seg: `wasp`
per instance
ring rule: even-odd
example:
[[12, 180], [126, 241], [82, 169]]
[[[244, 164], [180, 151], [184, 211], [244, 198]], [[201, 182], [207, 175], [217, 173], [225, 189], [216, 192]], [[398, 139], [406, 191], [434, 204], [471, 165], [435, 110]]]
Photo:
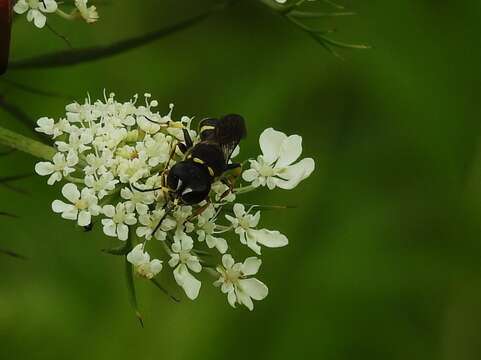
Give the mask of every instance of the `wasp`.
[[[167, 201], [163, 208], [165, 212], [152, 234], [155, 234], [168, 214], [176, 205], [193, 205], [198, 204], [207, 199], [211, 190], [212, 183], [223, 176], [227, 172], [236, 170], [240, 172], [241, 164], [230, 162], [233, 152], [242, 139], [246, 138], [247, 132], [244, 118], [236, 114], [231, 114], [218, 118], [211, 118], [203, 119], [199, 124], [199, 142], [194, 143], [187, 129], [183, 128], [184, 142], [176, 145], [185, 158], [168, 169], [168, 162], [163, 173], [161, 187], [150, 189], [144, 189], [134, 188], [138, 191], [146, 192], [159, 190], [163, 190]], [[232, 189], [232, 184], [228, 187]]]

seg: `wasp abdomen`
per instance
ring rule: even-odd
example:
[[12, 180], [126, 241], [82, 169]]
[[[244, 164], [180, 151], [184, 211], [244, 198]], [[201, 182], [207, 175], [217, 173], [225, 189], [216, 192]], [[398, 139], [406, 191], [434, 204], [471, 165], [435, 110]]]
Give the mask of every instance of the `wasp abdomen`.
[[200, 142], [194, 146], [189, 156], [193, 161], [202, 165], [206, 167], [211, 177], [217, 177], [221, 175], [224, 171], [225, 167], [225, 161], [223, 152], [219, 145], [215, 143], [204, 142]]

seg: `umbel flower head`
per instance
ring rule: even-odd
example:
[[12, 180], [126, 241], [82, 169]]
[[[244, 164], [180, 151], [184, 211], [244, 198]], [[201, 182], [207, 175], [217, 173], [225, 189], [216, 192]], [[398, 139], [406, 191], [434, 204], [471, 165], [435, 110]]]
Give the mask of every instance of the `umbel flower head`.
[[43, 28], [46, 24], [47, 19], [46, 14], [50, 14], [55, 13], [66, 19], [71, 20], [78, 18], [82, 19], [88, 23], [93, 23], [97, 21], [99, 17], [95, 6], [88, 6], [88, 0], [74, 0], [74, 8], [69, 14], [59, 9], [59, 4], [63, 3], [55, 0], [18, 0], [13, 8], [16, 14], [26, 14], [28, 22], [33, 22], [37, 28]]
[[[39, 175], [48, 177], [47, 184], [52, 185], [62, 181], [61, 197], [53, 201], [52, 210], [66, 219], [74, 221], [80, 226], [92, 226], [96, 217], [105, 235], [116, 238], [126, 246], [126, 260], [131, 263], [135, 272], [142, 278], [152, 279], [164, 269], [170, 269], [174, 279], [189, 299], [196, 299], [203, 287], [198, 275], [204, 271], [214, 276], [214, 282], [226, 294], [230, 305], [241, 304], [252, 310], [254, 301], [266, 298], [268, 291], [266, 285], [252, 276], [257, 274], [262, 261], [257, 257], [250, 257], [237, 264], [232, 255], [236, 247], [245, 246], [247, 251], [259, 256], [263, 247], [276, 248], [288, 245], [288, 238], [280, 232], [260, 227], [261, 212], [260, 206], [252, 205], [247, 208], [240, 200], [242, 194], [264, 185], [271, 189], [277, 187], [291, 189], [313, 172], [314, 164], [313, 159], [304, 159], [294, 165], [301, 152], [299, 136], [288, 136], [271, 128], [263, 132], [260, 139], [262, 154], [255, 160], [250, 160], [251, 168], [228, 171], [210, 178], [210, 191], [197, 201], [183, 202], [182, 197], [171, 198], [172, 193], [177, 194], [182, 185], [180, 180], [176, 190], [169, 187], [164, 180], [175, 164], [184, 164], [198, 144], [202, 144], [199, 134], [191, 127], [192, 117], [182, 116], [177, 121], [173, 116], [173, 104], [164, 115], [155, 109], [159, 104], [148, 94], [144, 95], [145, 102], [140, 105], [137, 95], [127, 102], [118, 102], [113, 94], [93, 102], [88, 98], [82, 103], [76, 102], [66, 105], [66, 115], [58, 120], [43, 117], [38, 120], [36, 130], [51, 137], [57, 151], [50, 162], [39, 162], [34, 169]], [[191, 150], [182, 151], [191, 139]], [[188, 194], [194, 190], [186, 188], [181, 195]], [[201, 164], [202, 160], [194, 157], [192, 161]], [[202, 130], [210, 130], [213, 126], [207, 125]], [[159, 254], [157, 258], [150, 256], [152, 252]], [[251, 183], [242, 183], [242, 178]]]

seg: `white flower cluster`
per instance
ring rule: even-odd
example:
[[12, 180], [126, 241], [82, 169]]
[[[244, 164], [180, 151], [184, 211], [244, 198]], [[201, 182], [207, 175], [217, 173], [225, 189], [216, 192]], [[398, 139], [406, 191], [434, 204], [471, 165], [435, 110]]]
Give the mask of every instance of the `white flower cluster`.
[[253, 183], [236, 188], [228, 185], [223, 177], [214, 181], [210, 195], [201, 203], [190, 206], [172, 202], [162, 178], [177, 162], [185, 160], [177, 145], [184, 142], [184, 130], [188, 132], [196, 144], [199, 140], [196, 132], [190, 128], [192, 118], [184, 116], [178, 121], [172, 119], [173, 105], [165, 116], [154, 110], [159, 104], [145, 93], [145, 104], [137, 105], [137, 95], [127, 102], [117, 102], [113, 93], [92, 103], [89, 98], [82, 104], [76, 102], [66, 106], [66, 116], [57, 121], [48, 117], [39, 118], [36, 130], [51, 137], [54, 141], [57, 152], [51, 161], [36, 163], [35, 170], [39, 175], [47, 176], [49, 186], [65, 180], [62, 190], [63, 199], [53, 201], [51, 210], [83, 227], [93, 224], [93, 218], [99, 216], [105, 235], [130, 243], [133, 247], [127, 257], [139, 276], [152, 280], [162, 269], [163, 260], [151, 258], [146, 248], [159, 245], [178, 285], [184, 290], [188, 298], [196, 299], [202, 285], [196, 275], [204, 270], [216, 276], [216, 283], [227, 296], [230, 305], [242, 304], [253, 310], [253, 300], [261, 300], [268, 294], [267, 286], [253, 277], [258, 271], [262, 261], [257, 257], [250, 257], [238, 264], [229, 253], [232, 242], [236, 240], [259, 256], [262, 246], [273, 248], [286, 246], [289, 240], [281, 232], [258, 228], [261, 213], [254, 205], [247, 208], [236, 199], [243, 193], [264, 185], [271, 189], [277, 187], [291, 189], [313, 172], [314, 160], [306, 159], [292, 165], [301, 154], [301, 139], [298, 135], [288, 136], [272, 129], [265, 130], [260, 137], [262, 153], [242, 175], [244, 180]]
[[82, 19], [89, 24], [98, 21], [99, 17], [95, 6], [88, 6], [87, 4], [88, 0], [74, 0], [74, 8], [70, 14], [66, 13], [59, 9], [58, 2], [55, 0], [18, 0], [13, 8], [14, 11], [18, 14], [22, 14], [26, 13], [27, 19], [29, 22], [33, 22], [37, 28], [43, 28], [46, 24], [47, 19], [45, 14], [55, 13], [66, 19], [71, 20], [78, 18]]

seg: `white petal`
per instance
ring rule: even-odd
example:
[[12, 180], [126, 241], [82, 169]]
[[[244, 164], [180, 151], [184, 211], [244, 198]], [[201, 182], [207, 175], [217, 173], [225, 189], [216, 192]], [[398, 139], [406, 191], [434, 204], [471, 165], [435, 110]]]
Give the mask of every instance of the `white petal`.
[[187, 262], [187, 265], [189, 269], [197, 273], [199, 273], [202, 269], [202, 267], [200, 263], [197, 259], [192, 259]]
[[32, 16], [33, 16], [34, 23], [36, 27], [41, 28], [42, 28], [45, 26], [46, 22], [46, 16], [41, 13], [40, 11], [36, 10], [31, 10], [35, 12]]
[[29, 8], [29, 6], [26, 1], [27, 0], [19, 0], [15, 5], [13, 9], [17, 14], [22, 14], [26, 12]]
[[57, 2], [54, 0], [42, 0], [41, 2], [40, 0], [39, 8], [43, 11], [49, 13], [51, 13], [56, 11], [58, 7]]
[[54, 171], [54, 166], [52, 163], [48, 162], [40, 162], [35, 165], [35, 169], [36, 173], [42, 176], [44, 176], [52, 174]]
[[253, 275], [257, 273], [262, 263], [262, 260], [256, 257], [248, 257], [244, 262], [241, 269], [242, 269], [242, 273], [247, 276]]
[[60, 172], [54, 172], [49, 178], [47, 181], [47, 182], [48, 185], [52, 185], [61, 180], [62, 178], [62, 176]]
[[158, 274], [162, 269], [162, 261], [158, 260], [159, 259], [155, 259], [151, 261], [150, 264], [151, 271], [154, 276]]
[[90, 224], [91, 222], [91, 214], [87, 211], [83, 210], [85, 211], [81, 211], [78, 216], [78, 225], [81, 226], [86, 226]]
[[285, 246], [288, 244], [288, 240], [286, 236], [282, 234], [278, 231], [273, 231], [265, 229], [255, 230], [257, 229], [249, 229], [247, 232], [248, 242], [250, 238], [263, 245], [271, 248], [275, 248]]
[[110, 219], [103, 219], [102, 222], [103, 226], [103, 230], [106, 235], [111, 237], [115, 237], [117, 236], [116, 229], [116, 224]]
[[62, 218], [70, 220], [77, 220], [78, 213], [78, 209], [73, 206], [74, 205], [67, 204], [66, 208], [65, 209], [61, 215]]
[[117, 232], [119, 240], [124, 241], [126, 241], [128, 237], [129, 229], [127, 225], [123, 224], [118, 224], [117, 227]]
[[261, 300], [265, 298], [268, 294], [268, 289], [266, 285], [257, 279], [253, 278], [248, 279], [243, 279], [239, 280], [239, 287], [241, 287], [243, 292], [245, 292], [247, 295], [255, 300]]
[[187, 269], [186, 265], [180, 265], [173, 271], [174, 277], [176, 281], [185, 291], [186, 295], [189, 299], [193, 300], [197, 298], [201, 287], [201, 282], [191, 275]]
[[71, 151], [68, 152], [66, 160], [67, 160], [67, 165], [71, 167], [76, 165], [77, 164], [79, 160], [77, 155], [75, 152]]
[[222, 260], [223, 266], [227, 269], [231, 268], [234, 264], [235, 262], [233, 258], [230, 254], [225, 254], [224, 256], [223, 254]]
[[237, 218], [242, 218], [245, 213], [245, 208], [243, 204], [237, 203], [233, 206], [234, 215], [235, 214]]
[[242, 173], [242, 177], [245, 181], [250, 182], [254, 181], [259, 175], [259, 173], [254, 169], [248, 169]]
[[251, 311], [252, 311], [254, 307], [253, 304], [252, 300], [248, 294], [244, 292], [240, 289], [237, 289], [236, 293], [237, 295], [238, 302], [244, 305]]
[[233, 289], [232, 291], [228, 292], [227, 299], [228, 299], [228, 303], [234, 308], [237, 306], [235, 306], [237, 298]]
[[61, 213], [65, 211], [66, 211], [69, 206], [73, 206], [71, 204], [67, 204], [62, 201], [58, 200], [54, 200], [52, 203], [52, 210], [56, 213]]
[[63, 196], [68, 200], [73, 203], [77, 202], [78, 201], [80, 197], [80, 193], [76, 185], [71, 183], [70, 183], [63, 185], [62, 192]]
[[278, 179], [274, 179], [277, 186], [283, 189], [292, 189], [297, 186], [300, 182], [310, 176], [315, 168], [315, 161], [311, 158], [306, 158], [293, 165], [289, 166], [278, 173], [278, 176], [286, 180]]
[[276, 164], [277, 167], [282, 167], [287, 166], [291, 164], [299, 158], [302, 152], [302, 138], [298, 135], [290, 135], [282, 144], [280, 150], [279, 159]]
[[115, 209], [113, 205], [105, 205], [102, 210], [105, 216], [106, 215], [108, 217], [113, 217], [115, 214]]
[[267, 128], [269, 129], [264, 130], [259, 139], [259, 143], [263, 154], [264, 159], [268, 164], [272, 164], [276, 160], [278, 159], [280, 153], [280, 149], [283, 142], [288, 137], [284, 133], [277, 131], [272, 128]]

